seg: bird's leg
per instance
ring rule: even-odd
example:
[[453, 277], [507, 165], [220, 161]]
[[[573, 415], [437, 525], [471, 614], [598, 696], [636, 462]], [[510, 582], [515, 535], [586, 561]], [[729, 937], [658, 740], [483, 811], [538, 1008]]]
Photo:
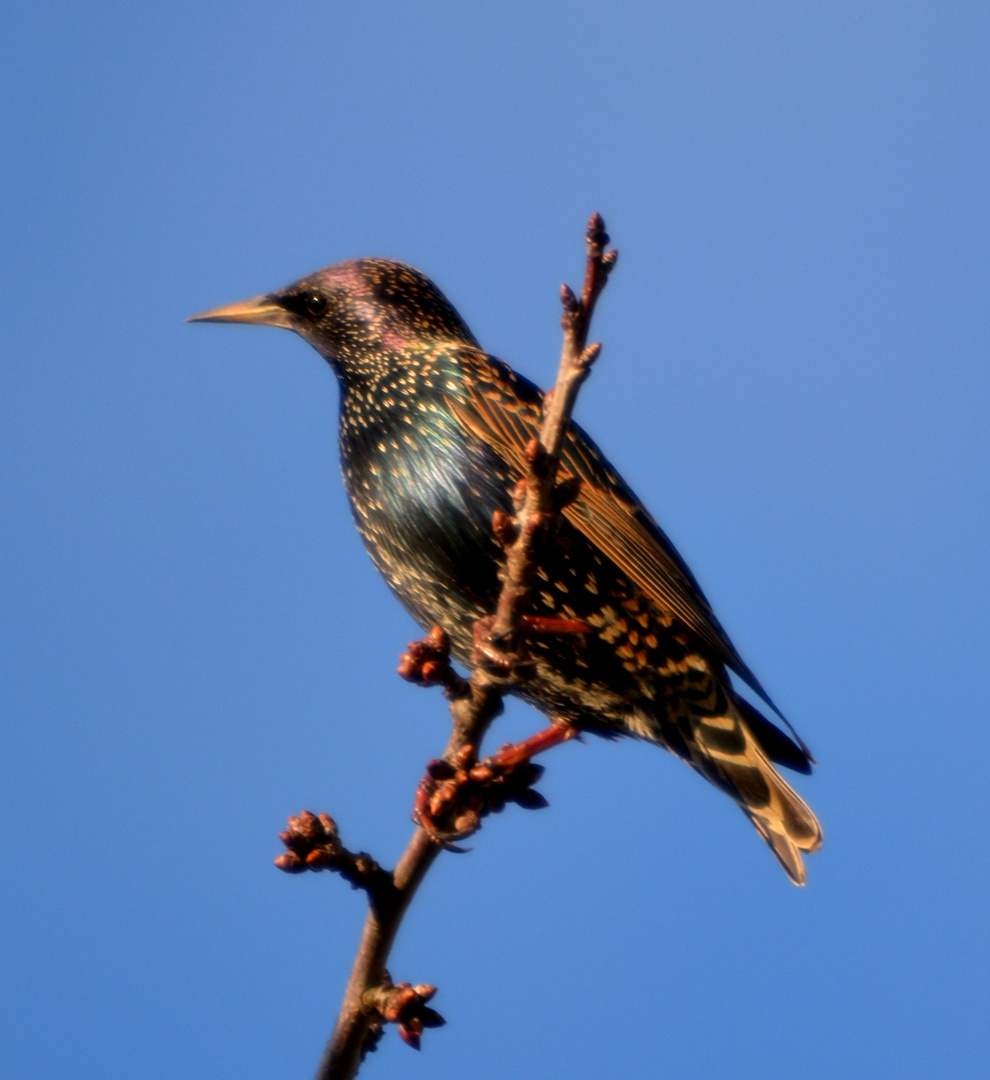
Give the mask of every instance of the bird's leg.
[[517, 744], [505, 744], [488, 762], [494, 766], [513, 768], [522, 763], [528, 761], [534, 756], [572, 739], [580, 738], [580, 733], [577, 727], [564, 720], [556, 720], [548, 727]]
[[583, 620], [570, 618], [523, 615], [520, 620], [524, 633], [535, 635], [560, 635], [583, 634], [594, 632], [594, 627]]

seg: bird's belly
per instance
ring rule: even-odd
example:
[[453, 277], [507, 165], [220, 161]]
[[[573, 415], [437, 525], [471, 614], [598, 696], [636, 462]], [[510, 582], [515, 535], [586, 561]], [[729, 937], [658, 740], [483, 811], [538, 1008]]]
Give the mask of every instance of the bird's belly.
[[491, 611], [498, 597], [498, 569], [505, 556], [493, 536], [491, 522], [495, 509], [510, 510], [509, 479], [505, 466], [485, 448], [462, 449], [453, 463], [424, 442], [413, 452], [399, 456], [384, 451], [363, 456], [359, 463], [344, 466], [345, 482], [356, 524], [375, 565], [405, 607], [425, 629], [442, 624], [452, 637], [455, 653], [463, 659], [470, 652], [471, 628], [474, 620]]
[[[345, 468], [345, 481], [357, 525], [375, 565], [402, 603], [425, 630], [439, 624], [449, 633], [455, 658], [466, 663], [471, 653], [474, 621], [494, 610], [500, 586], [498, 574], [505, 555], [493, 536], [491, 521], [495, 509], [511, 512], [510, 485], [515, 481], [500, 459], [462, 462], [456, 470], [425, 455], [392, 460], [366, 456], [358, 467]], [[532, 637], [529, 645], [537, 668], [518, 693], [542, 710], [603, 733], [632, 730], [629, 719], [638, 710], [655, 711], [664, 692], [658, 669], [686, 654], [674, 628], [614, 563], [567, 522], [562, 520], [557, 538], [542, 552], [529, 606], [532, 614], [584, 621], [590, 629], [586, 633]]]

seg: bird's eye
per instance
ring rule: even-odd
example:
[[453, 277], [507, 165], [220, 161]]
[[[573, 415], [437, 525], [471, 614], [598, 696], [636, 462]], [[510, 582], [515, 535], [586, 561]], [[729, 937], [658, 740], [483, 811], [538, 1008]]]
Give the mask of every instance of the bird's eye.
[[318, 293], [313, 293], [304, 297], [303, 304], [308, 314], [315, 317], [322, 315], [326, 309], [327, 305], [326, 298]]

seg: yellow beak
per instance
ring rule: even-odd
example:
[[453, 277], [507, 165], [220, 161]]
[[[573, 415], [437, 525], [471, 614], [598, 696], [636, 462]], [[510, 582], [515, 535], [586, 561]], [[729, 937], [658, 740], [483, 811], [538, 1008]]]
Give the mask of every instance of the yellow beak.
[[262, 295], [254, 298], [197, 314], [186, 319], [187, 322], [202, 321], [231, 322], [275, 326], [289, 329], [293, 329], [290, 313], [277, 304], [272, 302], [269, 297]]

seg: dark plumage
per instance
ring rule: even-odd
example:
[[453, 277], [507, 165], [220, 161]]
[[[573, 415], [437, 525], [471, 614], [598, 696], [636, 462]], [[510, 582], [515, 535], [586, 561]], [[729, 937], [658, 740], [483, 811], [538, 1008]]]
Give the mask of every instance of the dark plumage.
[[[485, 354], [453, 307], [425, 275], [396, 262], [368, 259], [341, 263], [311, 275], [280, 291], [194, 317], [200, 320], [250, 322], [291, 328], [309, 342], [332, 366], [341, 388], [340, 447], [344, 480], [357, 525], [378, 570], [424, 629], [439, 623], [449, 632], [455, 656], [466, 661], [471, 649], [473, 621], [494, 609], [503, 552], [491, 533], [494, 510], [512, 511], [509, 491], [523, 473], [525, 444], [539, 431], [542, 394], [501, 361]], [[596, 628], [593, 634], [534, 638], [535, 675], [517, 692], [545, 713], [602, 735], [630, 734], [668, 748], [737, 801], [795, 882], [805, 881], [801, 853], [821, 846], [821, 830], [811, 810], [778, 775], [771, 761], [808, 773], [812, 761], [801, 742], [785, 734], [733, 691], [726, 669], [731, 669], [774, 706], [729, 640], [690, 571], [662, 531], [583, 431], [574, 424], [561, 458], [560, 477], [580, 477], [579, 496], [567, 507], [557, 540], [541, 562], [531, 613], [582, 620]]]

